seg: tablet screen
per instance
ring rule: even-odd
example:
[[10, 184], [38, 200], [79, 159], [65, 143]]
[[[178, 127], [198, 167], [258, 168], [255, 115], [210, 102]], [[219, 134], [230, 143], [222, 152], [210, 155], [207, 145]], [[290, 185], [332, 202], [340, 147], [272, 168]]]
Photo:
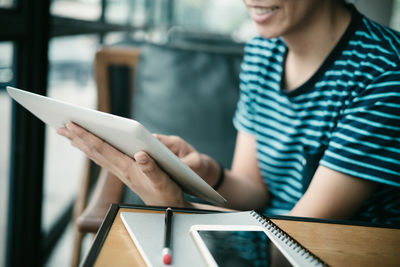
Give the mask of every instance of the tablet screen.
[[274, 244], [270, 240], [264, 231], [221, 230], [197, 230], [198, 234], [203, 241], [216, 262], [221, 267], [230, 266], [228, 267], [255, 266], [292, 266], [286, 258]]

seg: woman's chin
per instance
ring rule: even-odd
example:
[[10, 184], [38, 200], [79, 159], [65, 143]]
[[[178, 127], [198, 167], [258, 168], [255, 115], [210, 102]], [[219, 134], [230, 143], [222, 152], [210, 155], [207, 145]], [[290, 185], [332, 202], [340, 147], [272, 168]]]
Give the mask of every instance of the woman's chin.
[[259, 26], [257, 24], [256, 29], [258, 34], [262, 37], [267, 39], [272, 38], [276, 38], [281, 36], [282, 35], [281, 32], [270, 28], [269, 26], [267, 30], [265, 27]]

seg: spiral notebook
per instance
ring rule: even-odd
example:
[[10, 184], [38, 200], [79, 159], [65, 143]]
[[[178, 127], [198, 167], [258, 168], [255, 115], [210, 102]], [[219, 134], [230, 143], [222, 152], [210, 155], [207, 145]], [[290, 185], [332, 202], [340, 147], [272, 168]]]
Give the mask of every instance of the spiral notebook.
[[[254, 211], [246, 211], [242, 212], [231, 212], [200, 214], [183, 214], [181, 213], [173, 215], [172, 237], [172, 264], [168, 266], [207, 266], [207, 263], [198, 248], [189, 231], [193, 225], [246, 225], [259, 226], [266, 230], [269, 239], [281, 250], [282, 250], [293, 266], [327, 266], [324, 262], [298, 242], [292, 238], [270, 220], [260, 215]], [[161, 254], [163, 246], [164, 226], [164, 213], [158, 213], [126, 212], [121, 212], [121, 218], [130, 236], [144, 260], [148, 266], [164, 266]]]

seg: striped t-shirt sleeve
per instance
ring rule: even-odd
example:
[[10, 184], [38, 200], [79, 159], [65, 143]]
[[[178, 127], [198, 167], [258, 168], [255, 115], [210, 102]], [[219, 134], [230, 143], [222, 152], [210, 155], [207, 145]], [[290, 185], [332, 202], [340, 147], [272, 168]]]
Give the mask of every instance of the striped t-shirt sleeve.
[[247, 83], [247, 77], [248, 73], [247, 73], [246, 69], [248, 69], [248, 65], [246, 61], [246, 56], [245, 56], [241, 65], [240, 82], [240, 96], [237, 104], [237, 108], [233, 119], [233, 123], [237, 130], [243, 132], [250, 134], [255, 134], [253, 122], [254, 120], [254, 110], [252, 107], [252, 96], [255, 94], [252, 94], [250, 89]]
[[364, 91], [355, 98], [344, 111], [340, 118], [320, 164], [337, 171], [356, 177], [391, 185], [400, 186], [400, 75], [400, 70], [389, 71], [381, 75], [368, 85]]

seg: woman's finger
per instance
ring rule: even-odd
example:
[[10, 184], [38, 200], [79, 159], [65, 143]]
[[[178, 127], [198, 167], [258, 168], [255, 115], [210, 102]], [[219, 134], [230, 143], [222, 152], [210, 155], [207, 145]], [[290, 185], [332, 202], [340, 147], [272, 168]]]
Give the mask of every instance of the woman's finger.
[[180, 154], [180, 149], [179, 142], [178, 138], [174, 136], [168, 136], [164, 135], [154, 134], [154, 135], [157, 139], [171, 150], [174, 154], [178, 156], [179, 152]]
[[166, 146], [177, 156], [181, 158], [182, 157], [194, 150], [194, 149], [181, 138], [177, 136], [168, 136], [164, 135], [154, 134], [155, 137]]
[[[146, 176], [151, 184], [151, 188], [155, 189], [155, 194], [157, 194], [157, 198], [159, 203], [155, 202], [155, 198], [147, 200], [150, 203], [156, 204], [171, 203], [176, 203], [177, 200], [183, 201], [183, 197], [183, 193], [180, 187], [162, 170], [159, 167], [153, 159], [144, 151], [140, 151], [134, 155], [137, 164], [142, 173]], [[177, 205], [182, 206], [185, 204], [183, 203], [177, 203]], [[146, 202], [146, 199], [143, 200]], [[146, 198], [146, 196], [143, 197]]]
[[149, 179], [152, 183], [155, 188], [158, 189], [165, 190], [165, 188], [168, 184], [170, 182], [170, 178], [168, 176], [165, 172], [161, 170], [154, 160], [145, 152], [144, 151], [140, 151], [134, 155], [134, 158], [139, 168]]
[[71, 139], [70, 132], [65, 126], [63, 127], [58, 128], [56, 132], [58, 133], [56, 134], [58, 134], [65, 137], [69, 139]]
[[180, 159], [194, 171], [199, 174], [200, 171], [202, 167], [201, 164], [202, 164], [201, 159], [198, 153], [190, 153]]
[[77, 125], [73, 123], [68, 123], [65, 128], [60, 128], [61, 134], [65, 136], [71, 140], [71, 144], [76, 147], [82, 151], [91, 159], [101, 166], [108, 169], [113, 172], [118, 176], [126, 177], [128, 170], [126, 170], [130, 167], [132, 159], [126, 155], [105, 142], [101, 139], [94, 135]]

